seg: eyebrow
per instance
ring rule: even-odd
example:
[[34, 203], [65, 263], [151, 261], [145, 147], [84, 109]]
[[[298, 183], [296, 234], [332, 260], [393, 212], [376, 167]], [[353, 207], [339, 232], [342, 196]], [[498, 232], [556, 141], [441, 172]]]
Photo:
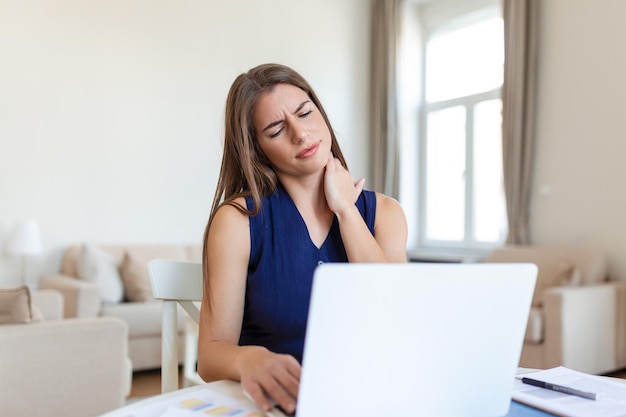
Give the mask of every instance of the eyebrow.
[[[270, 123], [261, 131], [264, 132], [269, 129], [275, 126], [284, 122], [284, 118]], [[310, 100], [306, 100], [300, 104], [292, 114], [296, 114], [308, 103], [310, 103]]]

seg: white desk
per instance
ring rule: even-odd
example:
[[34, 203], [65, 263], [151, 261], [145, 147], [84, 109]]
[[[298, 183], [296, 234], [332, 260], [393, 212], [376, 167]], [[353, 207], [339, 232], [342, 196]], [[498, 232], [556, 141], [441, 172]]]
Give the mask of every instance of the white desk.
[[[239, 382], [224, 380], [190, 387], [141, 400], [103, 415], [100, 417], [131, 417], [135, 416], [146, 417], [160, 416], [164, 410], [162, 408], [160, 413], [157, 409], [154, 413], [146, 412], [146, 409], [159, 404], [167, 404], [168, 400], [180, 399], [182, 397], [194, 397], [194, 392], [199, 394], [208, 388], [208, 389], [213, 392], [242, 404], [246, 404], [254, 408], [250, 401], [244, 396]], [[552, 416], [552, 414], [532, 408], [516, 402], [512, 402], [510, 411], [505, 417], [541, 417]], [[534, 370], [522, 368], [518, 368], [518, 374], [523, 374]], [[613, 381], [626, 382], [620, 379], [605, 377]], [[250, 415], [249, 413], [237, 414], [237, 417]], [[251, 413], [259, 416], [261, 414]]]
[[133, 403], [121, 408], [112, 411], [101, 416], [102, 417], [132, 416], [137, 411], [147, 406], [172, 399], [185, 394], [188, 394], [208, 388], [212, 391], [230, 398], [237, 401], [249, 403], [243, 394], [240, 383], [228, 380], [224, 380], [193, 386], [170, 392], [165, 394], [157, 395]]

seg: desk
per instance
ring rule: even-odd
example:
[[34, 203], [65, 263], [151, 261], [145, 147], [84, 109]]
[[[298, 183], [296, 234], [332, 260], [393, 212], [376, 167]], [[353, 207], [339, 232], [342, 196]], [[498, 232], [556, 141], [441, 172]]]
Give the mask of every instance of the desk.
[[246, 402], [248, 401], [243, 394], [240, 383], [228, 380], [223, 380], [204, 384], [192, 386], [164, 394], [158, 395], [141, 400], [105, 414], [99, 417], [132, 416], [134, 412], [139, 410], [146, 406], [171, 399], [184, 394], [189, 394], [207, 388], [212, 391], [230, 398], [236, 401]]
[[[204, 398], [204, 401], [210, 401], [215, 402], [214, 406], [223, 409], [228, 407], [218, 407], [218, 405], [224, 405], [241, 409], [246, 405], [249, 410], [237, 413], [237, 417], [252, 416], [260, 416], [259, 413], [254, 412], [254, 408], [243, 394], [240, 383], [233, 381], [223, 380], [190, 387], [160, 395], [136, 402], [105, 414], [100, 417], [152, 417], [159, 416], [173, 404], [178, 408], [184, 399], [193, 398], [199, 403], [197, 399]], [[549, 417], [554, 415], [511, 400], [511, 407], [505, 417]], [[517, 375], [538, 371], [536, 369], [518, 368]], [[626, 382], [621, 379], [606, 377], [601, 377], [611, 381]], [[217, 394], [214, 398], [206, 400], [209, 396]], [[217, 404], [221, 400], [223, 404]], [[210, 410], [205, 407], [205, 411]], [[216, 415], [226, 415], [222, 413]]]
[[[197, 391], [199, 392], [206, 388], [237, 401], [245, 402], [249, 401], [243, 395], [240, 384], [237, 382], [223, 380], [190, 387], [145, 399], [126, 406], [103, 415], [100, 417], [132, 417], [139, 411], [147, 406], [172, 399], [185, 394], [192, 394]], [[512, 401], [509, 413], [505, 417], [549, 417], [553, 415], [522, 404]]]

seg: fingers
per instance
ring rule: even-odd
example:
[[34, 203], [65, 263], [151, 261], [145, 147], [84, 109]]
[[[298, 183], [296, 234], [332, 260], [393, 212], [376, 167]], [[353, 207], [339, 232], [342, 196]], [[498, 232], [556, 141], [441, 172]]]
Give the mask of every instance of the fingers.
[[327, 163], [324, 181], [326, 198], [329, 208], [336, 214], [349, 208], [354, 205], [363, 190], [364, 184], [364, 178], [355, 182], [351, 174], [341, 163], [338, 159], [333, 157], [331, 152]]
[[365, 181], [365, 178], [361, 178], [356, 182], [355, 187], [356, 198], [355, 201], [357, 200], [363, 189]]
[[254, 402], [259, 409], [264, 412], [270, 411], [273, 405], [265, 394], [261, 388], [260, 384], [252, 384], [248, 382], [242, 381], [242, 385], [244, 393], [252, 402]]
[[335, 162], [336, 160], [331, 152], [329, 155], [329, 158], [326, 165], [326, 172], [329, 173], [334, 173], [335, 171], [336, 166]]
[[[291, 413], [295, 412], [297, 395], [293, 395], [288, 392], [283, 384], [276, 379], [269, 377], [261, 383], [249, 383], [244, 387], [244, 391], [252, 401], [256, 404], [258, 408], [264, 412], [268, 412], [277, 404], [284, 409], [287, 413]], [[297, 381], [293, 381], [290, 385], [298, 386]], [[245, 384], [242, 381], [242, 386]]]
[[295, 411], [298, 392], [301, 368], [299, 363], [291, 355], [281, 355], [268, 352], [261, 357], [257, 357], [256, 365], [242, 376], [241, 381], [244, 390], [252, 400], [262, 411], [267, 412], [276, 404], [280, 405], [286, 412], [291, 413]]

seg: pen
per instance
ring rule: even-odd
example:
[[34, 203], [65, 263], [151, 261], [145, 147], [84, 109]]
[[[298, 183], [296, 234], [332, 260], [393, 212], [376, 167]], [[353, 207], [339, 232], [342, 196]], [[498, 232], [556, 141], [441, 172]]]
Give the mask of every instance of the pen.
[[597, 400], [597, 394], [580, 390], [573, 388], [551, 383], [537, 380], [530, 378], [526, 377], [522, 377], [522, 382], [527, 384], [554, 391], [562, 393], [576, 396], [592, 400]]

